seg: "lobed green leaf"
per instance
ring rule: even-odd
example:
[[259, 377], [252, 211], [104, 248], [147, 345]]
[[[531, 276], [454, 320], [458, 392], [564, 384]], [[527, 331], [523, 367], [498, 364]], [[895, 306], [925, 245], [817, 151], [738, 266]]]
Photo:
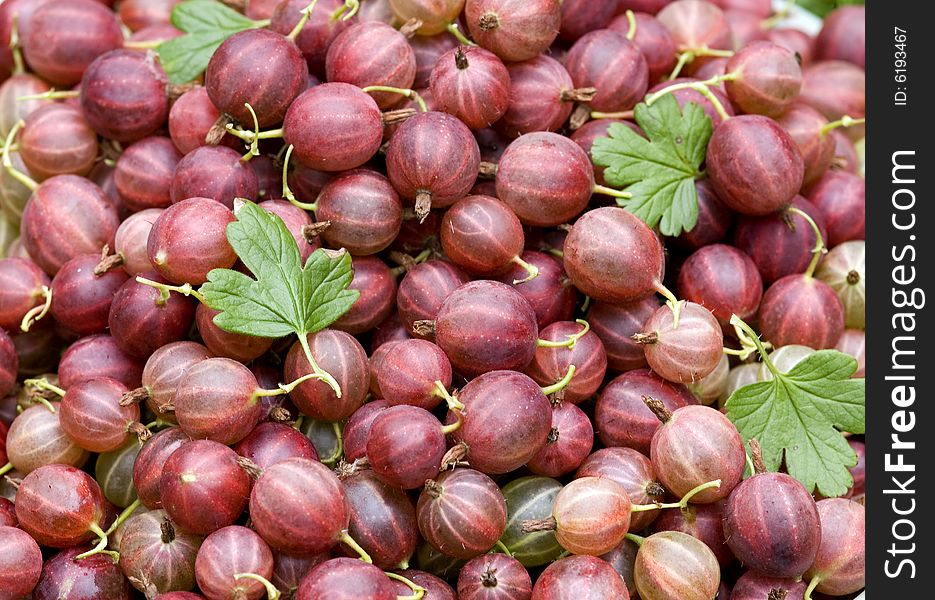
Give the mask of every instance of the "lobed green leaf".
[[778, 471], [784, 461], [788, 473], [801, 482], [810, 493], [816, 489], [825, 497], [842, 496], [854, 482], [848, 468], [857, 464], [857, 456], [841, 432], [863, 433], [865, 428], [865, 380], [851, 378], [857, 367], [856, 359], [834, 350], [822, 350], [806, 358], [787, 373], [774, 374], [773, 380], [751, 384], [735, 391], [727, 401], [727, 416], [736, 425], [745, 441], [756, 437], [763, 449], [763, 457], [768, 471]]
[[200, 32], [185, 35], [169, 40], [159, 45], [156, 50], [160, 58], [160, 62], [170, 82], [177, 85], [189, 82], [199, 77], [206, 69], [211, 57], [215, 51], [229, 35], [223, 32]]
[[251, 202], [238, 200], [236, 211], [237, 220], [227, 225], [227, 238], [238, 256], [255, 278], [230, 269], [215, 269], [209, 273], [208, 280], [199, 290], [208, 306], [221, 312], [213, 318], [216, 325], [227, 331], [241, 334], [275, 338], [293, 333], [303, 335], [321, 330], [331, 324], [347, 311], [359, 297], [359, 291], [347, 289], [353, 278], [351, 257], [347, 252], [319, 249], [312, 254], [303, 267], [296, 242], [280, 217], [268, 212]]
[[225, 30], [233, 33], [256, 26], [256, 22], [251, 19], [216, 0], [188, 0], [175, 6], [171, 15], [171, 22], [176, 28], [188, 33], [221, 31]]
[[259, 283], [243, 273], [227, 269], [215, 269], [208, 273], [208, 282], [201, 286], [200, 291], [209, 307], [221, 312], [214, 317], [213, 322], [225, 331], [260, 337], [278, 338], [294, 333], [294, 328], [288, 324], [280, 311], [280, 305]]
[[350, 254], [344, 251], [333, 253], [321, 250], [312, 254], [306, 263], [303, 273], [306, 283], [306, 287], [310, 292], [310, 304], [312, 308], [308, 314], [305, 325], [307, 332], [313, 333], [328, 326], [349, 310], [359, 297], [359, 291], [346, 289], [353, 278]]
[[207, 67], [211, 57], [223, 41], [235, 33], [260, 26], [261, 23], [248, 18], [215, 0], [188, 0], [179, 4], [173, 9], [171, 20], [174, 26], [187, 34], [161, 43], [157, 48], [161, 63], [171, 83], [176, 84], [186, 83], [199, 77]]
[[698, 204], [694, 181], [700, 174], [699, 168], [705, 157], [707, 144], [712, 132], [711, 120], [698, 105], [689, 102], [682, 111], [672, 95], [661, 96], [651, 107], [642, 102], [634, 110], [635, 119], [646, 137], [619, 123], [612, 124], [608, 130], [608, 137], [595, 139], [591, 152], [594, 164], [605, 167], [604, 178], [612, 186], [625, 188], [633, 198], [617, 201], [653, 228], [658, 226], [664, 235], [675, 236], [695, 226], [698, 215]]

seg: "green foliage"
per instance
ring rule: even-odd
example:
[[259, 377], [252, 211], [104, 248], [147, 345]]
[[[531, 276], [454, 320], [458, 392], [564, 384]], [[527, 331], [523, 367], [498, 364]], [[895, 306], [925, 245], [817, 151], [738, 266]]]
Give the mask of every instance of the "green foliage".
[[754, 383], [736, 390], [726, 402], [727, 416], [737, 427], [745, 441], [755, 437], [762, 447], [767, 470], [778, 471], [784, 461], [788, 473], [800, 481], [810, 493], [816, 489], [825, 497], [842, 496], [853, 483], [849, 468], [857, 464], [857, 457], [841, 432], [863, 433], [865, 428], [865, 380], [851, 378], [857, 367], [856, 359], [835, 350], [821, 350], [807, 357], [787, 373], [781, 373], [768, 363], [773, 375], [773, 380]]
[[643, 137], [623, 124], [615, 123], [610, 126], [607, 137], [596, 139], [591, 151], [594, 164], [606, 167], [603, 178], [612, 186], [622, 187], [633, 196], [628, 199], [618, 199], [618, 203], [637, 216], [651, 227], [659, 226], [662, 235], [675, 236], [695, 226], [698, 215], [698, 202], [694, 179], [701, 176], [700, 167], [705, 158], [707, 145], [713, 130], [712, 121], [696, 103], [687, 103], [682, 111], [673, 95], [664, 95], [651, 105], [643, 103], [637, 105], [634, 111], [635, 120], [647, 137]]
[[353, 277], [350, 255], [344, 251], [316, 250], [302, 266], [297, 244], [280, 217], [269, 213], [252, 202], [238, 201], [236, 212], [237, 220], [227, 226], [227, 237], [238, 256], [255, 278], [231, 269], [214, 269], [208, 275], [208, 282], [200, 287], [199, 292], [208, 306], [220, 312], [213, 321], [224, 330], [245, 335], [275, 338], [295, 333], [303, 337], [327, 327], [347, 311], [359, 297], [359, 291], [347, 289]]
[[827, 14], [836, 8], [847, 5], [865, 5], [864, 0], [799, 0], [796, 4], [820, 17], [824, 18]]
[[216, 49], [231, 35], [248, 29], [260, 27], [265, 24], [252, 20], [215, 0], [188, 0], [177, 5], [173, 10], [171, 19], [174, 26], [187, 34], [161, 43], [157, 49], [161, 63], [171, 83], [180, 84], [194, 80], [203, 73]]

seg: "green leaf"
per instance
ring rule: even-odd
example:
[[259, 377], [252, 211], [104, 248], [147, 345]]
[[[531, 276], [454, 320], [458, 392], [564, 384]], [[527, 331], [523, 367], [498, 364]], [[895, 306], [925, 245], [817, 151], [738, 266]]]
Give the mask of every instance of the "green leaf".
[[705, 158], [707, 144], [713, 129], [711, 120], [696, 103], [687, 103], [681, 112], [674, 96], [664, 95], [649, 107], [645, 103], [637, 104], [634, 112], [635, 120], [647, 137], [643, 137], [622, 124], [616, 123], [609, 126], [608, 137], [596, 139], [591, 151], [594, 164], [605, 167], [604, 178], [612, 186], [625, 188], [633, 198], [617, 201], [651, 227], [658, 226], [664, 235], [675, 236], [695, 226], [698, 215], [698, 204], [694, 181], [700, 174], [700, 166]]
[[835, 350], [823, 350], [810, 355], [787, 373], [774, 374], [773, 380], [751, 384], [736, 390], [727, 401], [727, 416], [737, 427], [745, 441], [756, 437], [762, 447], [764, 461], [768, 470], [777, 472], [784, 459], [787, 471], [811, 492], [816, 488], [824, 497], [842, 496], [853, 483], [849, 468], [857, 464], [857, 456], [840, 432], [863, 433], [865, 428], [865, 380], [849, 378], [857, 369], [856, 359]]
[[194, 80], [204, 72], [213, 53], [229, 35], [224, 32], [218, 33], [203, 32], [195, 34], [187, 34], [167, 41], [159, 45], [157, 49], [163, 67], [171, 84], [182, 84]]
[[864, 0], [799, 0], [797, 5], [823, 18], [830, 12], [836, 8], [846, 5], [864, 5]]
[[278, 310], [277, 302], [265, 291], [260, 283], [241, 273], [226, 269], [215, 269], [208, 274], [208, 283], [203, 284], [199, 291], [205, 296], [205, 303], [213, 309], [222, 311], [212, 319], [215, 324], [226, 331], [259, 337], [278, 338], [291, 334], [293, 329]]
[[236, 33], [249, 29], [258, 27], [263, 24], [250, 19], [215, 0], [188, 0], [177, 5], [172, 11], [172, 24], [187, 34], [161, 43], [157, 49], [163, 67], [171, 84], [182, 84], [196, 79], [206, 69], [212, 55], [225, 39]]
[[227, 30], [234, 32], [249, 28], [254, 27], [256, 22], [231, 8], [215, 0], [188, 0], [177, 5], [172, 11], [171, 22], [176, 28], [189, 33], [205, 31], [214, 31]]
[[323, 250], [311, 254], [303, 272], [306, 288], [312, 291], [310, 295], [312, 308], [306, 318], [306, 327], [309, 332], [317, 331], [331, 324], [350, 309], [360, 295], [357, 290], [346, 290], [353, 277], [350, 254], [343, 252], [336, 257]]
[[199, 290], [210, 308], [220, 311], [214, 318], [214, 323], [226, 331], [247, 335], [276, 338], [295, 333], [301, 336], [321, 330], [342, 316], [359, 297], [359, 291], [347, 289], [353, 277], [350, 255], [344, 251], [316, 250], [302, 267], [297, 244], [281, 218], [268, 212], [251, 202], [246, 201], [236, 209], [237, 220], [227, 226], [227, 238], [238, 256], [256, 278], [228, 269], [214, 269], [208, 275], [208, 280]]

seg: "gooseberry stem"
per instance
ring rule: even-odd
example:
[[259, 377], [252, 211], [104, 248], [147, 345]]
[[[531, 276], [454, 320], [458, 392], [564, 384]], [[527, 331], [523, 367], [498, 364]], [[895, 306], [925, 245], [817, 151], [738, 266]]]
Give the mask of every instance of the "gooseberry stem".
[[415, 101], [422, 112], [428, 112], [428, 107], [424, 99], [414, 90], [387, 86], [375, 85], [362, 88], [362, 91], [366, 93], [375, 92], [385, 92], [398, 94], [411, 99]]
[[752, 458], [749, 453], [745, 452], [745, 456], [746, 468], [749, 469], [751, 476], [756, 474], [756, 469]]
[[[580, 309], [582, 313], [586, 313], [590, 307], [591, 301], [591, 296], [585, 296]], [[563, 258], [563, 251], [562, 254], [558, 258]]]
[[[66, 392], [64, 389], [50, 383], [45, 378], [38, 378], [36, 379], [28, 379], [24, 381], [24, 385], [28, 386], [30, 385], [40, 389], [50, 391], [63, 398]], [[50, 406], [51, 412], [55, 413], [54, 407]]]
[[[343, 433], [340, 422], [332, 422], [332, 429], [335, 435], [336, 445], [334, 452], [330, 456], [322, 458], [321, 462], [329, 466], [333, 466], [340, 459], [343, 454]], [[300, 420], [303, 416], [300, 413]]]
[[844, 115], [841, 119], [829, 123], [822, 127], [819, 134], [823, 137], [833, 130], [840, 127], [850, 127], [856, 125], [864, 124], [866, 122], [866, 118], [853, 118], [848, 115]]
[[816, 236], [816, 244], [812, 251], [813, 257], [804, 275], [808, 278], [812, 278], [822, 255], [826, 252], [826, 248], [821, 231], [817, 224], [809, 214], [794, 206], [790, 206], [787, 210], [787, 212], [801, 216], [809, 224]]
[[733, 349], [725, 347], [723, 349], [724, 354], [737, 357], [744, 361], [752, 354], [757, 351], [755, 343], [745, 334], [737, 328], [735, 326], [735, 332], [737, 333], [737, 337], [741, 345], [741, 349]]
[[56, 413], [56, 410], [49, 400], [40, 396], [32, 400], [44, 406], [52, 413]]
[[135, 41], [125, 41], [123, 47], [127, 49], [134, 49], [145, 50], [158, 48], [162, 44], [169, 40], [167, 39], [157, 39], [159, 40]]
[[607, 112], [593, 111], [589, 114], [591, 119], [619, 119], [628, 120], [634, 118], [634, 110], [627, 110], [629, 111], [615, 112]]
[[[742, 346], [747, 347], [751, 347], [756, 348], [756, 344], [751, 337], [747, 335], [743, 329], [736, 324], [731, 321], [733, 325], [736, 336], [740, 342]], [[764, 342], [763, 345], [768, 351], [771, 346], [769, 343]]]
[[9, 46], [13, 59], [14, 67], [13, 65], [12, 75], [18, 75], [25, 72], [25, 66], [21, 50], [19, 46], [19, 32], [18, 28], [19, 22], [19, 13], [14, 12], [11, 22], [10, 39]]
[[141, 500], [138, 498], [125, 508], [105, 533], [105, 536], [113, 533], [121, 525], [141, 506]]
[[15, 139], [20, 130], [26, 123], [21, 119], [12, 127], [5, 141], [2, 156], [2, 162], [3, 166], [11, 176], [31, 191], [33, 191], [40, 185], [36, 181], [24, 173], [20, 171], [14, 166], [10, 157], [10, 150]]
[[407, 596], [397, 596], [395, 600], [420, 600], [426, 593], [426, 589], [420, 586], [403, 576], [393, 572], [385, 571], [387, 577], [401, 582], [412, 590], [414, 594]]
[[477, 46], [477, 44], [467, 38], [461, 30], [457, 22], [451, 22], [446, 25], [446, 30], [457, 39], [460, 44], [467, 46]]
[[271, 582], [261, 575], [252, 573], [238, 573], [233, 575], [235, 580], [246, 579], [252, 579], [262, 583], [266, 590], [269, 600], [279, 600], [281, 595], [278, 589]]
[[677, 62], [673, 70], [668, 77], [667, 80], [671, 81], [677, 78], [685, 66], [690, 63], [695, 59], [694, 53], [687, 51], [679, 54]]
[[316, 373], [309, 373], [287, 384], [279, 384], [278, 389], [256, 389], [251, 396], [251, 404], [255, 403], [258, 398], [288, 394], [302, 383], [310, 379], [316, 378]]
[[714, 107], [721, 120], [724, 121], [728, 120], [730, 116], [727, 112], [723, 104], [711, 90], [706, 86], [702, 85], [695, 88], [694, 89], [703, 95]]
[[203, 295], [198, 291], [193, 288], [191, 284], [187, 283], [180, 286], [161, 283], [139, 276], [134, 279], [139, 283], [152, 287], [160, 291], [160, 296], [156, 303], [162, 305], [169, 300], [171, 292], [179, 293], [185, 296], [191, 296], [195, 298], [204, 305], [206, 303]]
[[645, 541], [645, 537], [640, 536], [632, 533], [627, 533], [624, 538], [631, 541], [637, 545], [637, 546], [641, 546], [644, 541]]
[[295, 41], [300, 34], [307, 23], [318, 1], [319, 0], [312, 0], [305, 8], [300, 11], [302, 16], [296, 25], [286, 37], [291, 41]]
[[448, 435], [456, 431], [460, 428], [463, 423], [463, 417], [460, 410], [452, 410], [456, 416], [457, 420], [453, 423], [441, 427], [442, 435]]
[[89, 528], [90, 531], [99, 537], [99, 540], [95, 547], [88, 551], [80, 554], [74, 557], [75, 561], [98, 554], [108, 554], [116, 565], [119, 561], [120, 556], [118, 552], [106, 550], [108, 539], [107, 533], [102, 530], [98, 524], [92, 523]]
[[708, 48], [706, 45], [699, 48], [693, 49], [692, 52], [696, 58], [703, 57], [730, 58], [734, 56], [735, 52], [732, 50]]
[[722, 120], [726, 120], [730, 118], [723, 104], [714, 94], [710, 89], [709, 86], [717, 85], [725, 81], [731, 81], [737, 79], [739, 75], [738, 73], [728, 73], [721, 75], [717, 75], [703, 81], [693, 81], [674, 84], [647, 96], [645, 99], [646, 106], [650, 106], [662, 96], [684, 89], [692, 89], [702, 94], [713, 106]]
[[423, 263], [431, 257], [434, 251], [430, 249], [425, 249], [418, 255], [414, 257], [401, 253], [391, 252], [389, 258], [400, 265], [390, 270], [395, 277], [406, 273], [416, 265]]
[[17, 97], [17, 102], [32, 100], [45, 100], [68, 99], [80, 97], [80, 92], [75, 90], [56, 90], [53, 88], [45, 92], [37, 94], [23, 95]]
[[334, 392], [337, 398], [342, 398], [342, 393], [339, 385], [332, 375], [319, 367], [312, 354], [307, 339], [307, 334], [300, 332], [298, 339], [308, 361], [313, 371], [312, 376], [326, 383]]
[[43, 303], [34, 307], [27, 312], [22, 319], [20, 327], [23, 332], [29, 332], [32, 325], [47, 315], [51, 307], [52, 301], [52, 290], [47, 286], [43, 285], [41, 288], [41, 293], [45, 300]]
[[522, 279], [514, 279], [512, 283], [516, 285], [527, 282], [535, 278], [539, 275], [539, 270], [537, 266], [530, 264], [517, 255], [511, 259], [511, 262], [519, 266], [528, 272], [528, 276]]
[[358, 12], [360, 5], [358, 0], [345, 0], [345, 4], [334, 11], [330, 16], [331, 20], [336, 20], [340, 18], [341, 20], [346, 21], [353, 17]]
[[678, 328], [681, 309], [681, 303], [673, 293], [661, 283], [658, 283], [654, 289], [666, 299], [666, 305], [669, 307], [673, 314], [673, 328]]
[[420, 253], [413, 258], [413, 262], [416, 264], [420, 264], [426, 262], [433, 254], [433, 249], [425, 249]]
[[706, 86], [716, 85], [724, 81], [729, 81], [737, 78], [737, 73], [727, 73], [729, 74], [716, 75], [706, 80], [685, 82], [672, 85], [648, 95], [645, 99], [646, 105], [651, 105], [662, 96], [683, 89], [698, 89], [694, 86]]
[[570, 365], [564, 377], [556, 383], [546, 387], [541, 388], [543, 393], [548, 396], [564, 389], [571, 381], [576, 370], [575, 365]]
[[803, 597], [804, 600], [812, 600], [812, 593], [817, 587], [821, 581], [821, 577], [817, 575], [811, 579]]
[[721, 484], [721, 479], [710, 481], [697, 486], [685, 494], [679, 502], [675, 503], [661, 503], [641, 505], [635, 505], [631, 506], [631, 512], [641, 512], [660, 509], [673, 508], [677, 508], [683, 510], [687, 507], [692, 497], [705, 490], [715, 488], [719, 488]]
[[568, 334], [565, 341], [552, 341], [540, 339], [537, 340], [537, 347], [549, 347], [553, 348], [566, 347], [569, 349], [573, 349], [578, 341], [590, 330], [590, 326], [589, 322], [583, 319], [576, 319], [576, 323], [582, 326], [582, 328], [579, 332], [572, 334]]
[[739, 316], [733, 314], [729, 322], [735, 327], [735, 331], [743, 334], [745, 338], [754, 344], [763, 362], [772, 373], [773, 375], [778, 377], [780, 373], [777, 368], [770, 359], [767, 351], [763, 343], [751, 327], [744, 322]]
[[696, 58], [703, 57], [717, 57], [728, 58], [734, 55], [734, 51], [712, 49], [705, 46], [701, 47], [682, 51], [678, 56], [678, 61], [675, 67], [668, 77], [670, 81], [676, 79], [686, 65], [692, 63]]
[[259, 127], [258, 118], [253, 108], [249, 103], [243, 104], [251, 115], [254, 126], [254, 131], [248, 131], [241, 128], [230, 122], [225, 124], [225, 130], [232, 135], [240, 139], [248, 144], [248, 152], [240, 159], [245, 162], [248, 161], [254, 156], [258, 156], [260, 152], [258, 146], [259, 140], [266, 139], [274, 139], [283, 137], [283, 128], [271, 130], [261, 132]]
[[637, 23], [634, 12], [628, 8], [625, 12], [628, 23], [628, 30], [626, 34], [627, 39], [632, 41], [635, 37], [637, 30]]
[[[250, 113], [254, 124], [254, 138], [250, 145], [248, 153], [243, 156], [241, 160], [244, 161], [249, 161], [254, 156], [260, 155], [259, 154], [258, 140], [260, 135], [258, 118], [250, 103], [245, 103], [245, 106]], [[232, 124], [228, 124], [228, 128], [232, 129]]]
[[292, 154], [295, 146], [290, 144], [286, 150], [283, 162], [282, 175], [282, 197], [295, 206], [303, 210], [314, 212], [317, 208], [317, 202], [309, 204], [297, 200], [288, 183], [288, 169]]
[[464, 405], [453, 395], [449, 392], [441, 381], [437, 380], [433, 383], [435, 388], [433, 395], [442, 398], [446, 403], [449, 409], [455, 411], [459, 411], [464, 409]]
[[360, 560], [371, 565], [373, 563], [372, 559], [368, 553], [349, 535], [348, 530], [344, 530], [342, 530], [338, 538], [338, 542], [342, 542], [353, 550], [358, 553]]
[[9, 472], [13, 469], [13, 464], [9, 462], [4, 465], [5, 466], [0, 467], [0, 476], [4, 475]]
[[621, 199], [631, 199], [633, 194], [602, 185], [596, 184], [592, 187], [592, 192], [609, 196]]

